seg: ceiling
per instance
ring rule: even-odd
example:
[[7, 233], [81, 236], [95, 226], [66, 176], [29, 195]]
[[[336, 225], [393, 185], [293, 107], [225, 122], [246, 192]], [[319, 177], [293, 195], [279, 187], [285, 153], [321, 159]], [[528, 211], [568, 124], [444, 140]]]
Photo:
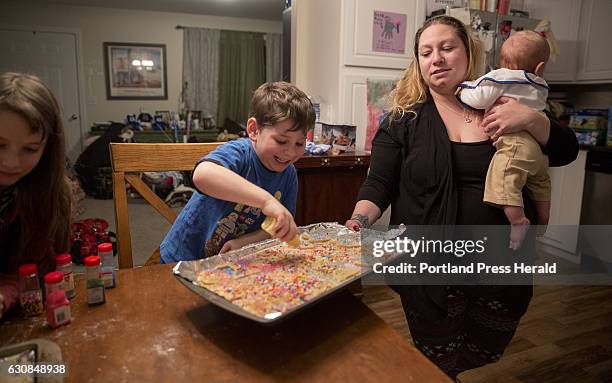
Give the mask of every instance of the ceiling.
[[35, 0], [39, 3], [52, 4], [61, 4], [110, 8], [173, 12], [193, 14], [201, 14], [219, 16], [247, 18], [280, 21], [282, 20], [282, 12], [285, 6], [285, 0]]

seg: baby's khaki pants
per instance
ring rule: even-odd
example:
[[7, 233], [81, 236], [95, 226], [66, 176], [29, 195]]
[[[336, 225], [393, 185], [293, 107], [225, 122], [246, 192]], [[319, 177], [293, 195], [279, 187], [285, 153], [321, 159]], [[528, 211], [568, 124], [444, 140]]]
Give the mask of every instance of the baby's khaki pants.
[[551, 185], [550, 178], [547, 172], [548, 168], [548, 157], [542, 153], [540, 146], [529, 133], [522, 131], [501, 136], [494, 144], [497, 150], [489, 166], [485, 185], [484, 202], [496, 205], [517, 206], [523, 207], [522, 188], [526, 185], [530, 191], [534, 201], [550, 201], [551, 191]]

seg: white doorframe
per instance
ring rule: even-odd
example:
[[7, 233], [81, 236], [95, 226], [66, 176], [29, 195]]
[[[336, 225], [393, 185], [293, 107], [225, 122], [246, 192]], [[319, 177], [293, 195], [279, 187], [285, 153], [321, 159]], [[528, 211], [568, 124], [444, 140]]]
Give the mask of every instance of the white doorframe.
[[56, 27], [48, 26], [26, 25], [15, 25], [0, 23], [0, 29], [3, 29], [19, 31], [33, 31], [63, 33], [74, 35], [76, 44], [75, 49], [76, 53], [77, 81], [77, 86], [78, 94], [77, 94], [79, 110], [79, 125], [81, 136], [81, 152], [84, 148], [84, 141], [86, 137], [87, 129], [84, 125], [87, 120], [86, 111], [86, 104], [84, 95], [86, 94], [82, 52], [81, 38], [82, 34], [81, 29]]

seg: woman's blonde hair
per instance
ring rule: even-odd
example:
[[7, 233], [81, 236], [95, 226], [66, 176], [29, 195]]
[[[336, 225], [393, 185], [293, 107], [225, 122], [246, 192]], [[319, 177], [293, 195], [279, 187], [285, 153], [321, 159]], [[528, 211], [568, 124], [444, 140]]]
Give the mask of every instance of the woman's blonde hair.
[[66, 164], [64, 131], [59, 104], [49, 89], [38, 77], [26, 74], [6, 72], [0, 75], [0, 110], [6, 110], [17, 114], [25, 120], [32, 134], [41, 132], [45, 145], [42, 156], [33, 170], [17, 182], [17, 195], [16, 200], [18, 212], [17, 218], [20, 224], [17, 256], [13, 261], [19, 263], [38, 263], [41, 272], [52, 271], [55, 265], [54, 253], [65, 252], [70, 248], [70, 191], [65, 176], [65, 168]]
[[414, 59], [403, 73], [402, 77], [398, 82], [393, 94], [392, 116], [395, 118], [400, 118], [406, 113], [413, 113], [416, 117], [416, 113], [411, 109], [417, 104], [424, 103], [427, 98], [428, 89], [420, 71], [418, 50], [420, 38], [423, 31], [429, 27], [438, 24], [447, 25], [453, 28], [465, 46], [468, 57], [468, 65], [465, 77], [466, 80], [474, 80], [482, 74], [483, 52], [482, 45], [477, 36], [459, 20], [453, 17], [443, 15], [428, 19], [416, 33], [413, 47]]

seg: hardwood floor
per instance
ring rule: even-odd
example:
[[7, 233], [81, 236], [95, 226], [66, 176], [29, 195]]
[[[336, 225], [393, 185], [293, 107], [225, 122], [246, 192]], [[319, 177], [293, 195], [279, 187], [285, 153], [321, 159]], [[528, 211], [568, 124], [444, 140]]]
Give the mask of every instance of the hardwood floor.
[[[612, 286], [536, 286], [533, 298], [526, 314], [522, 319], [514, 338], [499, 362], [475, 370], [467, 371], [459, 376], [462, 383], [612, 383]], [[399, 296], [386, 286], [363, 286], [363, 301], [374, 311], [405, 338], [411, 340]]]

